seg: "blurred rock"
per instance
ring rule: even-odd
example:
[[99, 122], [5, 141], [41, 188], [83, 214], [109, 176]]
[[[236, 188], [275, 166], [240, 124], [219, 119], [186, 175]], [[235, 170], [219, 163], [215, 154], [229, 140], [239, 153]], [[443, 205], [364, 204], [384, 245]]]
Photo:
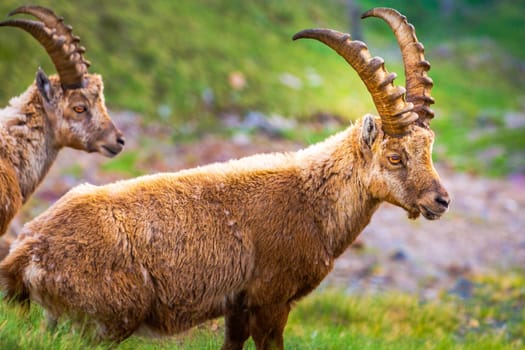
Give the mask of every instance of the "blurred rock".
[[407, 255], [405, 251], [401, 249], [398, 249], [390, 255], [390, 260], [398, 262], [402, 262], [407, 260]]
[[277, 115], [273, 115], [269, 117], [263, 113], [258, 111], [249, 111], [244, 118], [240, 126], [243, 129], [251, 130], [255, 130], [259, 132], [262, 132], [271, 137], [281, 137], [283, 130], [291, 128], [295, 126], [295, 122], [291, 119], [287, 119], [281, 116]]
[[489, 147], [478, 152], [477, 153], [477, 158], [484, 162], [490, 161], [505, 154], [505, 149], [501, 146], [496, 145], [496, 146]]
[[449, 276], [453, 277], [457, 277], [462, 276], [470, 272], [471, 268], [467, 265], [461, 265], [452, 263], [446, 267], [446, 271]]
[[293, 89], [298, 90], [302, 89], [303, 85], [303, 84], [300, 78], [290, 73], [284, 73], [280, 75], [279, 79], [282, 84]]
[[222, 121], [223, 125], [229, 128], [236, 128], [240, 127], [242, 123], [242, 119], [239, 113], [233, 112], [227, 112], [219, 115], [220, 120]]
[[245, 133], [241, 132], [238, 132], [234, 134], [231, 139], [233, 143], [237, 145], [244, 146], [251, 144], [251, 140], [249, 136]]
[[215, 101], [215, 97], [214, 93], [212, 89], [208, 87], [207, 87], [202, 91], [201, 96], [201, 98], [203, 102], [207, 107], [211, 107], [214, 103]]
[[167, 120], [170, 116], [172, 112], [172, 108], [168, 105], [166, 104], [162, 104], [157, 107], [157, 113], [160, 118], [164, 120]]
[[323, 85], [323, 78], [313, 69], [311, 68], [307, 70], [307, 72], [306, 76], [308, 83], [308, 85], [312, 87], [318, 87], [322, 85]]
[[469, 280], [465, 278], [459, 278], [456, 282], [454, 286], [449, 290], [449, 294], [456, 295], [463, 299], [468, 299], [472, 297], [475, 285], [474, 284], [474, 283]]
[[245, 129], [255, 129], [266, 133], [273, 136], [279, 133], [279, 130], [273, 127], [269, 122], [265, 114], [261, 112], [257, 111], [249, 111], [245, 116], [243, 121], [241, 127]]
[[507, 128], [512, 129], [517, 128], [521, 128], [525, 127], [525, 113], [513, 112], [508, 112], [504, 114], [503, 119]]

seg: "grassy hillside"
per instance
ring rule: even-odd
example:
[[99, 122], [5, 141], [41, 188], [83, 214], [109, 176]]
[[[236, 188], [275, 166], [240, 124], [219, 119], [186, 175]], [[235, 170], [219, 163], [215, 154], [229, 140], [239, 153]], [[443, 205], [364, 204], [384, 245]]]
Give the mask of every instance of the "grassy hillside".
[[[218, 114], [230, 111], [242, 115], [248, 111], [305, 119], [319, 112], [335, 114], [349, 120], [375, 110], [364, 85], [340, 57], [319, 43], [311, 41], [291, 42], [291, 35], [302, 29], [312, 27], [328, 27], [348, 32], [348, 9], [344, 0], [308, 1], [292, 0], [283, 2], [274, 0], [250, 2], [237, 0], [161, 1], [88, 1], [42, 0], [40, 4], [52, 7], [72, 24], [88, 50], [86, 56], [93, 63], [91, 71], [104, 75], [108, 105], [114, 109], [128, 109], [141, 113], [146, 121], [160, 121], [176, 128], [189, 124], [195, 127], [210, 127]], [[439, 137], [436, 156], [457, 167], [496, 175], [525, 170], [524, 150], [524, 118], [525, 61], [524, 32], [516, 29], [525, 21], [525, 3], [510, 1], [456, 1], [450, 14], [440, 7], [441, 1], [373, 1], [356, 1], [362, 10], [377, 6], [394, 6], [407, 15], [417, 28], [419, 38], [425, 43], [427, 54], [433, 65], [431, 75], [435, 82], [436, 118], [434, 125]], [[54, 69], [43, 49], [27, 34], [12, 28], [0, 28], [0, 75], [4, 78], [0, 90], [0, 104], [6, 104], [9, 98], [22, 92], [31, 82], [39, 65], [50, 74]], [[376, 19], [368, 19], [362, 23], [365, 37], [373, 54], [385, 57], [388, 69], [399, 73], [398, 84], [403, 84], [400, 56], [392, 34], [385, 24]], [[0, 5], [0, 15], [20, 5], [18, 0], [4, 0]]]
[[[285, 334], [285, 348], [290, 349], [356, 349], [365, 350], [387, 349], [391, 350], [426, 349], [500, 350], [523, 349], [525, 336], [525, 314], [523, 310], [525, 299], [525, 282], [522, 275], [507, 272], [497, 276], [476, 278], [472, 296], [462, 298], [445, 293], [434, 300], [421, 300], [414, 296], [398, 294], [363, 296], [345, 294], [341, 291], [328, 290], [314, 293], [301, 302], [292, 310]], [[173, 338], [151, 339], [132, 337], [117, 346], [102, 344], [95, 346], [72, 330], [67, 322], [59, 325], [55, 332], [50, 332], [41, 327], [43, 322], [42, 309], [33, 306], [29, 315], [22, 315], [19, 310], [0, 303], [0, 346], [4, 349], [80, 349], [89, 348], [102, 350], [107, 349], [133, 350], [166, 349], [219, 349], [223, 339], [223, 321], [209, 323]], [[254, 349], [251, 339], [246, 348]]]

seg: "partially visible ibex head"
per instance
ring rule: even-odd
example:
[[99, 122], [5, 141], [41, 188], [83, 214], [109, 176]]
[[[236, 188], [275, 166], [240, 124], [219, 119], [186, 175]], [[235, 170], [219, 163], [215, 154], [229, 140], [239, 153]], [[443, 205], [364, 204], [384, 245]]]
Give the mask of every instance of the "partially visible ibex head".
[[56, 68], [58, 75], [49, 77], [39, 68], [36, 77], [36, 83], [45, 113], [55, 132], [57, 147], [70, 147], [91, 152], [98, 152], [109, 157], [113, 157], [121, 151], [125, 142], [121, 131], [117, 129], [111, 120], [107, 112], [104, 100], [102, 78], [98, 75], [87, 73], [90, 62], [84, 59], [85, 48], [79, 45], [80, 38], [72, 34], [72, 27], [63, 23], [63, 18], [56, 16], [52, 10], [38, 6], [22, 6], [10, 12], [9, 16], [17, 14], [29, 14], [35, 16], [39, 21], [23, 19], [11, 19], [0, 22], [0, 26], [11, 26], [20, 28], [29, 33], [42, 44], [51, 58]]
[[406, 78], [406, 89], [394, 86], [395, 73], [388, 73], [381, 58], [371, 56], [365, 43], [358, 41], [352, 41], [350, 35], [327, 29], [312, 29], [301, 31], [295, 35], [293, 39], [310, 38], [318, 40], [329, 46], [344, 58], [357, 72], [371, 94], [380, 118], [366, 116], [362, 122], [362, 151], [369, 167], [367, 185], [373, 196], [380, 200], [384, 200], [406, 209], [410, 218], [416, 218], [421, 214], [426, 218], [432, 220], [437, 219], [447, 211], [450, 200], [447, 192], [442, 185], [432, 162], [432, 147], [435, 136], [428, 126], [435, 113], [428, 106], [435, 102], [429, 94], [434, 82], [426, 75], [431, 65], [425, 60], [423, 45], [417, 41], [414, 28], [398, 11], [387, 8], [377, 8], [366, 12], [362, 17], [376, 16], [384, 19], [393, 30], [402, 52]]

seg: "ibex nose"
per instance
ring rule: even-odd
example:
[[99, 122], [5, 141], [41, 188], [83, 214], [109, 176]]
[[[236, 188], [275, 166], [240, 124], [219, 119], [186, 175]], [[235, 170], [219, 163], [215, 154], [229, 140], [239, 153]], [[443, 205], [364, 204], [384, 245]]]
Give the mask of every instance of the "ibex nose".
[[118, 137], [117, 135], [117, 143], [122, 146], [126, 145], [125, 144], [125, 138], [123, 136], [119, 135]]
[[115, 128], [116, 134], [116, 140], [117, 144], [121, 146], [122, 148], [125, 144], [125, 139], [123, 135], [122, 131], [121, 131], [117, 128]]
[[445, 208], [449, 208], [448, 207], [450, 203], [450, 199], [448, 195], [448, 194], [446, 195], [437, 195], [435, 199], [435, 203], [436, 202], [441, 206]]

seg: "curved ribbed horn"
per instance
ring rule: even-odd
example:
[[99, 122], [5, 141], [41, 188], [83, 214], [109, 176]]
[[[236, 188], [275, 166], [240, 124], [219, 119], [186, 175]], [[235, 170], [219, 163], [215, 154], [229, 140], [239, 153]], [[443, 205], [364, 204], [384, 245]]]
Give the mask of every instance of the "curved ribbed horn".
[[414, 111], [419, 115], [421, 123], [428, 127], [430, 120], [434, 117], [434, 113], [430, 106], [434, 101], [430, 94], [433, 85], [433, 81], [427, 74], [430, 68], [430, 63], [424, 59], [424, 47], [417, 39], [414, 26], [408, 23], [407, 19], [396, 10], [388, 8], [375, 8], [363, 13], [362, 18], [372, 17], [370, 16], [381, 18], [388, 23], [395, 35], [401, 50], [404, 65], [406, 80], [406, 101], [414, 103]]
[[379, 57], [371, 57], [366, 44], [360, 41], [352, 41], [350, 35], [328, 29], [309, 29], [300, 32], [294, 35], [293, 39], [309, 38], [319, 40], [331, 48], [344, 58], [356, 71], [372, 96], [374, 102], [378, 112], [382, 120], [382, 128], [384, 132], [391, 136], [401, 136], [405, 134], [407, 126], [414, 122], [418, 118], [417, 114], [413, 113], [413, 105], [404, 101], [405, 88], [393, 86], [393, 81], [396, 77], [396, 73], [388, 73], [384, 66], [384, 60]]
[[39, 6], [22, 6], [9, 13], [9, 16], [20, 14], [30, 14], [37, 18], [42, 22], [23, 19], [11, 19], [0, 22], [0, 26], [11, 26], [20, 28], [31, 34], [34, 38], [42, 44], [51, 58], [55, 66], [62, 85], [64, 89], [75, 89], [83, 86], [83, 77], [91, 63], [84, 59], [83, 55], [85, 48], [79, 45], [79, 37], [72, 35], [72, 27], [63, 23], [63, 18], [56, 16], [52, 10]]

